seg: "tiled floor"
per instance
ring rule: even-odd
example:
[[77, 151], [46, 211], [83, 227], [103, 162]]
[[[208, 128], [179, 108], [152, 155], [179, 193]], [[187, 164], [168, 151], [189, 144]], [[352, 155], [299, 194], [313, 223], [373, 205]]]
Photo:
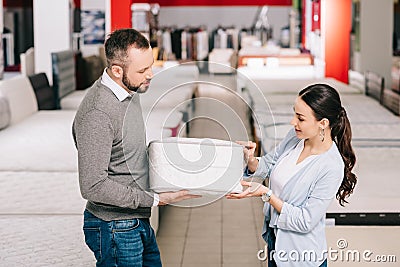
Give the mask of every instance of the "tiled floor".
[[261, 261], [257, 260], [257, 252], [264, 247], [260, 237], [262, 222], [262, 204], [260, 199], [232, 200], [221, 199], [209, 205], [198, 208], [188, 208], [166, 207], [162, 213], [162, 217], [158, 235], [158, 241], [163, 262], [167, 266], [261, 266]]
[[338, 226], [334, 227], [326, 227], [326, 233], [328, 244], [328, 251], [329, 267], [339, 267], [343, 266], [350, 267], [358, 267], [381, 266], [394, 267], [400, 266], [400, 226]]
[[[265, 266], [257, 257], [257, 252], [265, 247], [260, 236], [262, 224], [262, 202], [259, 198], [240, 200], [228, 200], [223, 197], [221, 199], [205, 206], [194, 208], [182, 208], [170, 206], [164, 208], [161, 212], [161, 218], [158, 239], [162, 258], [165, 266], [183, 266], [187, 267], [198, 266]], [[213, 76], [201, 76], [201, 80], [205, 82], [199, 84], [197, 93], [195, 118], [190, 125], [191, 137], [226, 139], [232, 141], [241, 140], [248, 140], [248, 123], [246, 119], [246, 105], [235, 93], [236, 84], [233, 76], [225, 75], [217, 75]], [[220, 85], [208, 84], [209, 80]]]

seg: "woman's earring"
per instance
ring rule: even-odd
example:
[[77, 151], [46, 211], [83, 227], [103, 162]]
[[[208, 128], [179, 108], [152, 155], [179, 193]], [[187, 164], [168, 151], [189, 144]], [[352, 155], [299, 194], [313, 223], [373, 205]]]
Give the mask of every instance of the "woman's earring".
[[325, 136], [324, 128], [321, 128], [320, 132], [319, 136], [320, 134], [320, 138], [321, 142], [324, 142]]

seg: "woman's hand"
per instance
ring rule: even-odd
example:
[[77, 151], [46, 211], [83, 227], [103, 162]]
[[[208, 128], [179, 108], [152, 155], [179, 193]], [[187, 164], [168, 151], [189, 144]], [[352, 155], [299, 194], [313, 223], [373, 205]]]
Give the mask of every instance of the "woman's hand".
[[241, 182], [242, 186], [248, 187], [241, 193], [232, 193], [227, 195], [226, 198], [229, 199], [240, 199], [248, 197], [260, 196], [263, 194], [267, 193], [269, 190], [269, 188], [259, 183], [255, 182], [250, 182], [244, 181], [242, 180]]
[[248, 163], [250, 158], [254, 158], [254, 155], [256, 147], [256, 143], [251, 141], [236, 141], [236, 143], [242, 146], [243, 146], [244, 159], [245, 159], [246, 164]]
[[256, 143], [251, 141], [237, 141], [236, 143], [243, 146], [244, 159], [247, 165], [250, 172], [255, 172], [258, 166], [258, 161], [255, 157], [254, 155], [256, 147]]

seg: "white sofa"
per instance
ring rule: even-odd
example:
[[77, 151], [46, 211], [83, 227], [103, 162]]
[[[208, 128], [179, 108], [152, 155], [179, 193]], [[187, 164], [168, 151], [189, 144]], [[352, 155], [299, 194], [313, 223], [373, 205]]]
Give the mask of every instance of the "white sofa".
[[70, 172], [77, 171], [77, 154], [74, 144], [71, 132], [72, 122], [76, 111], [38, 111], [36, 97], [28, 78], [24, 76], [18, 76], [8, 80], [1, 81], [0, 86], [0, 92], [8, 100], [10, 117], [10, 124], [4, 129], [0, 130], [0, 154], [2, 159], [0, 162], [0, 171], [68, 171]]

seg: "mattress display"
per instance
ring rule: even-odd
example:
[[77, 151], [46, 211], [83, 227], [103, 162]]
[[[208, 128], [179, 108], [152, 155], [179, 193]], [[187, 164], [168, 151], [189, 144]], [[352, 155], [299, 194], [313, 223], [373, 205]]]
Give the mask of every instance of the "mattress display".
[[[352, 124], [352, 143], [353, 147], [391, 147], [400, 148], [400, 124], [379, 124], [379, 126], [376, 124]], [[286, 135], [292, 127], [289, 123], [275, 122], [275, 124], [262, 125], [264, 124], [254, 125], [257, 139], [261, 141], [261, 147], [264, 153], [272, 151]]]
[[367, 125], [369, 124], [362, 125], [358, 124], [354, 124], [353, 126], [352, 124], [352, 130], [353, 138], [366, 139], [385, 139], [400, 140], [400, 124], [380, 124], [377, 128], [377, 125]]
[[381, 105], [375, 100], [367, 96], [363, 95], [341, 95], [342, 104], [346, 109], [349, 119], [352, 124], [361, 124], [359, 123], [368, 124], [400, 124], [400, 118], [392, 113]]
[[352, 124], [352, 133], [353, 137], [352, 142], [353, 146], [358, 147], [400, 147], [400, 124]]
[[238, 72], [252, 79], [262, 79], [266, 78], [271, 79], [300, 79], [305, 78], [312, 79], [316, 76], [314, 66], [286, 66], [275, 68], [271, 68], [264, 66], [241, 67], [237, 68]]
[[[342, 97], [342, 104], [345, 108], [349, 119], [352, 125], [357, 124], [400, 124], [400, 117], [393, 114], [378, 103], [372, 99], [362, 95], [360, 95], [355, 98], [357, 96], [347, 97]], [[287, 116], [293, 116], [293, 105], [294, 101], [288, 100], [286, 104], [282, 102], [282, 103], [270, 101], [266, 104], [267, 103], [261, 101], [255, 102], [254, 108], [252, 106], [252, 111], [257, 114], [272, 114], [278, 116], [284, 115]]]
[[250, 91], [258, 91], [262, 93], [267, 96], [271, 94], [286, 94], [297, 95], [301, 90], [309, 85], [319, 83], [324, 83], [330, 85], [334, 88], [341, 94], [362, 94], [362, 91], [349, 85], [339, 81], [333, 78], [326, 78], [318, 79], [314, 78], [306, 79], [302, 78], [290, 79], [285, 79], [261, 78], [257, 78], [251, 79], [252, 77], [245, 79], [238, 74], [238, 84], [243, 87]]
[[61, 109], [66, 110], [76, 110], [80, 107], [79, 106], [89, 89], [84, 89], [86, 90], [77, 90], [70, 93], [64, 97], [60, 99], [60, 103]]
[[344, 207], [340, 206], [336, 200], [332, 201], [327, 213], [347, 213], [370, 212], [384, 213], [387, 212], [398, 212], [399, 208], [400, 195], [399, 190], [393, 190], [400, 187], [400, 181], [398, 178], [398, 160], [400, 157], [400, 148], [378, 147], [363, 147], [361, 148], [355, 147], [355, 153], [357, 157], [357, 161], [353, 171], [357, 175], [358, 181], [353, 194], [348, 198], [349, 203]]
[[384, 89], [383, 91], [382, 98], [382, 105], [386, 107], [386, 108], [394, 113], [394, 114], [399, 115], [400, 113], [400, 95], [398, 91], [396, 91], [388, 89]]
[[75, 115], [75, 111], [65, 111], [56, 110], [52, 111], [39, 111], [18, 123], [0, 131], [0, 159], [0, 170], [5, 171], [77, 171], [77, 153], [71, 132], [72, 123]]
[[184, 189], [189, 190], [191, 194], [206, 195], [222, 195], [232, 192], [241, 192], [242, 188], [240, 182], [243, 172], [243, 150], [241, 145], [227, 141], [212, 139], [182, 138], [168, 138], [161, 141], [154, 141], [150, 143], [149, 150], [150, 188], [157, 193], [172, 191], [178, 191]]
[[235, 71], [237, 57], [235, 52], [234, 50], [230, 48], [222, 49], [214, 48], [212, 52], [209, 53], [208, 69], [210, 73], [234, 73]]
[[181, 130], [180, 128], [183, 124], [183, 113], [176, 110], [164, 109], [154, 109], [152, 110], [143, 110], [142, 116], [144, 120], [145, 126], [147, 131], [151, 131], [157, 129], [167, 129], [171, 130], [171, 136], [174, 137], [178, 135]]
[[0, 174], [1, 178], [0, 183], [0, 200], [8, 205], [0, 205], [0, 214], [8, 214], [16, 212], [24, 214], [61, 214], [65, 213], [74, 214], [81, 214], [85, 207], [86, 201], [81, 196], [79, 186], [78, 172], [63, 172], [53, 171], [49, 172], [37, 171], [32, 171], [28, 172], [24, 171], [2, 171]]
[[197, 85], [196, 83], [199, 76], [199, 70], [196, 65], [188, 64], [179, 65], [163, 68], [159, 71], [154, 73], [153, 79], [151, 81], [148, 91], [140, 96], [142, 107], [150, 106], [151, 107], [155, 106], [157, 108], [174, 107], [187, 100], [191, 99]]
[[[400, 118], [385, 108], [373, 99], [364, 95], [350, 94], [342, 94], [341, 96], [342, 104], [345, 108], [350, 121], [352, 125], [357, 124], [400, 124]], [[267, 114], [280, 115], [293, 116], [293, 105], [295, 97], [287, 94], [275, 95], [271, 95], [265, 98], [257, 98], [253, 100], [251, 108], [255, 114]]]
[[274, 150], [277, 145], [281, 142], [291, 129], [293, 129], [293, 126], [288, 123], [287, 124], [284, 123], [280, 124], [272, 125], [261, 127], [262, 134], [262, 138], [260, 138], [261, 142], [261, 147], [264, 153], [268, 153]]
[[156, 88], [152, 87], [145, 93], [140, 96], [141, 106], [145, 108], [172, 108], [178, 106], [180, 110], [184, 110], [190, 103], [190, 99], [191, 99], [196, 87], [196, 84], [189, 84], [187, 85], [182, 85], [175, 87], [170, 88], [164, 90], [160, 88]]
[[274, 115], [274, 113], [258, 111], [254, 113], [253, 114], [253, 125], [257, 139], [260, 140], [266, 135], [268, 136], [271, 132], [270, 132], [273, 128], [274, 126], [285, 125], [290, 125], [290, 122], [293, 116], [287, 115]]

